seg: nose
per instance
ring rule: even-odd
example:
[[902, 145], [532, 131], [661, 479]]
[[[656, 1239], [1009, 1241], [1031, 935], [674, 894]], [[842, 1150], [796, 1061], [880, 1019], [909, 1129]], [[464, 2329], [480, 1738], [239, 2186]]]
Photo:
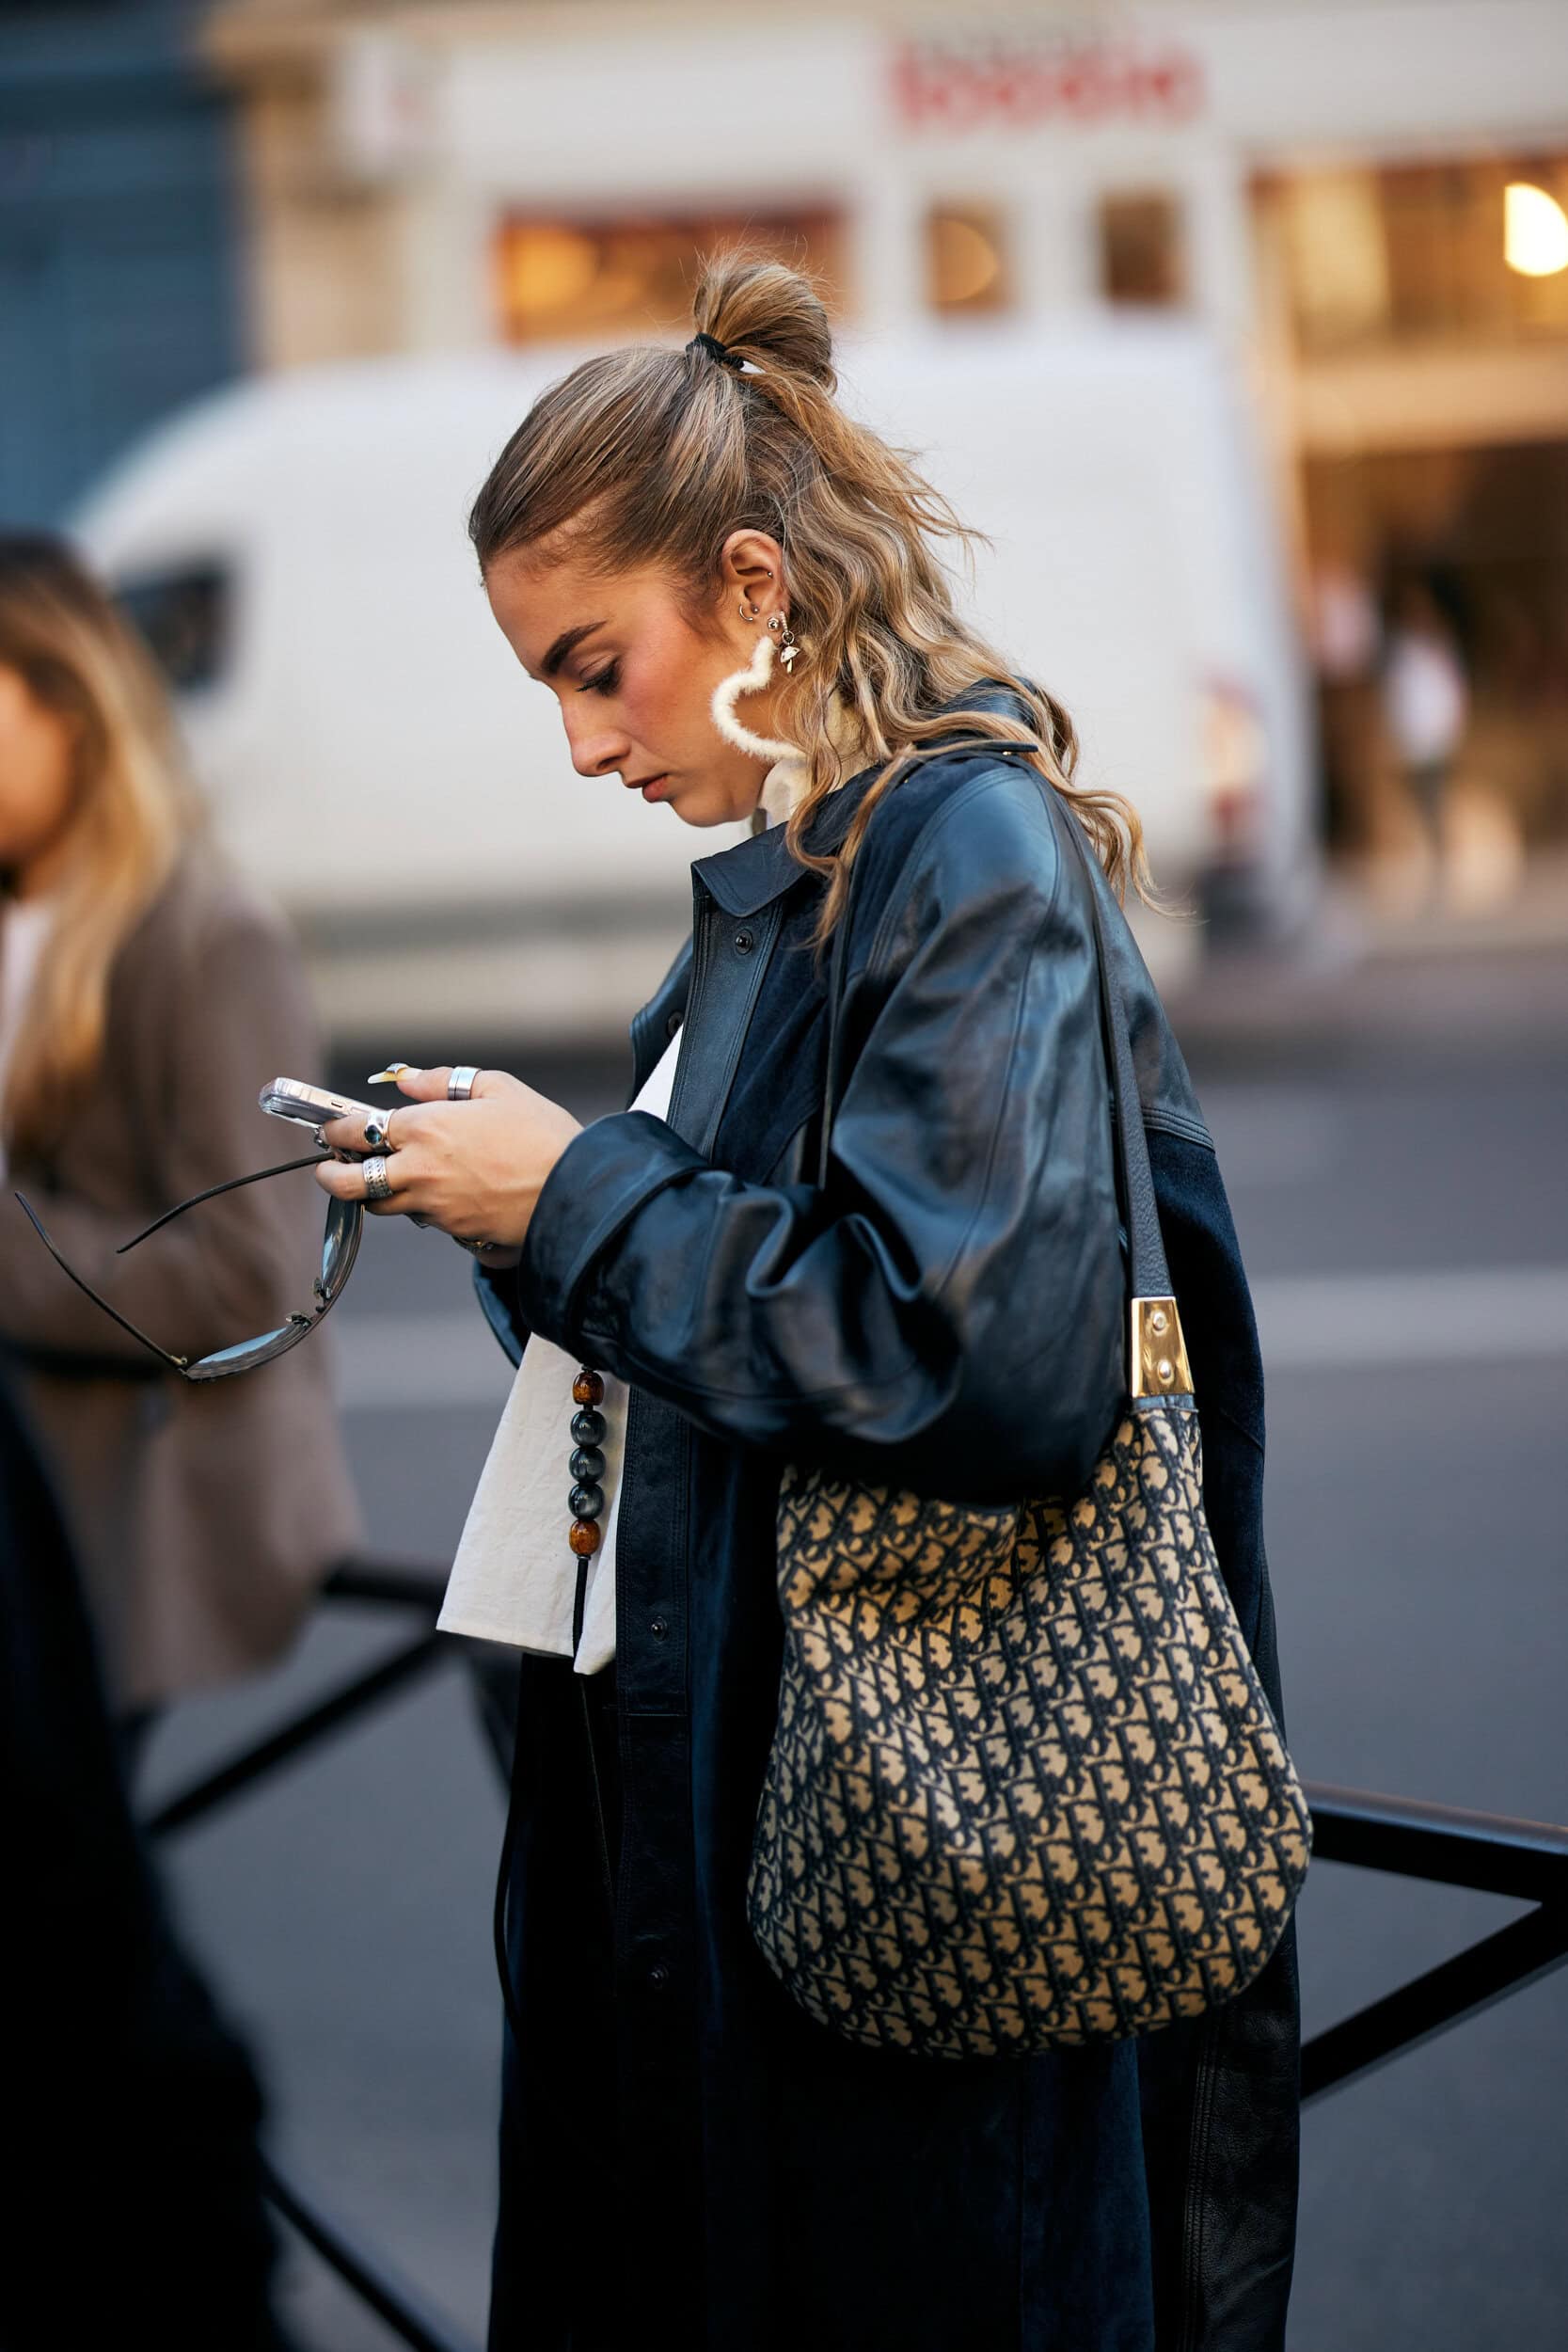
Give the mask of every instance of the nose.
[[627, 763], [630, 752], [629, 740], [623, 734], [610, 729], [590, 717], [584, 722], [569, 711], [563, 715], [573, 764], [578, 773], [585, 777], [600, 776], [624, 768]]

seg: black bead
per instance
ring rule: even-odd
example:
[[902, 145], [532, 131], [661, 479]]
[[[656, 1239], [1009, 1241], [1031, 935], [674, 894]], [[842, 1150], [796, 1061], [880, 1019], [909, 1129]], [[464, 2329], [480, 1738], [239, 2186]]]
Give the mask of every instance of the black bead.
[[607, 1425], [604, 1416], [595, 1408], [586, 1407], [575, 1414], [570, 1425], [572, 1435], [578, 1445], [597, 1447], [605, 1438]]
[[596, 1483], [588, 1481], [573, 1486], [569, 1498], [569, 1508], [575, 1517], [598, 1519], [603, 1515], [605, 1501], [603, 1488]]
[[571, 1455], [568, 1467], [574, 1480], [581, 1482], [594, 1482], [602, 1479], [606, 1469], [606, 1456], [594, 1446], [579, 1446]]

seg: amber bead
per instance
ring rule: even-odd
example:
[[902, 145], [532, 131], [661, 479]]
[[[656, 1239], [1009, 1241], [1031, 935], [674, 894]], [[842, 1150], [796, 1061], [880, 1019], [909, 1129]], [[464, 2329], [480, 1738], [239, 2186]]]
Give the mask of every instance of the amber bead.
[[570, 1529], [568, 1539], [572, 1551], [579, 1557], [591, 1556], [598, 1549], [601, 1539], [601, 1530], [594, 1519], [580, 1518], [574, 1521]]
[[599, 1374], [588, 1368], [582, 1368], [574, 1380], [572, 1392], [574, 1400], [578, 1406], [596, 1406], [602, 1402], [605, 1392], [603, 1380]]
[[572, 1438], [578, 1447], [600, 1447], [607, 1432], [607, 1424], [604, 1416], [590, 1407], [578, 1411], [570, 1425]]

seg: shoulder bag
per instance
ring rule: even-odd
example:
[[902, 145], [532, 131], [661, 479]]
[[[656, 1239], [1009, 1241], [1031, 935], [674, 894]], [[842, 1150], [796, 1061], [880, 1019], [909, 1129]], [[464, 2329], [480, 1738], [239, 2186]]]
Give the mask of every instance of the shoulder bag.
[[[808, 2014], [854, 2042], [948, 2058], [979, 2058], [1140, 2035], [1232, 1998], [1259, 1974], [1282, 1935], [1310, 1857], [1311, 1817], [1223, 1581], [1204, 1515], [1197, 1407], [1165, 1263], [1124, 1006], [1113, 975], [1094, 875], [1088, 871], [1130, 1278], [1128, 1400], [1084, 1491], [986, 1509], [865, 1485], [800, 1464], [785, 1469], [777, 1511], [777, 1580], [785, 1635], [778, 1716], [755, 1826], [747, 1896], [751, 1931], [777, 1979]], [[821, 1161], [825, 1174], [841, 956], [835, 952]], [[1091, 856], [1075, 818], [1058, 818], [1087, 869]]]

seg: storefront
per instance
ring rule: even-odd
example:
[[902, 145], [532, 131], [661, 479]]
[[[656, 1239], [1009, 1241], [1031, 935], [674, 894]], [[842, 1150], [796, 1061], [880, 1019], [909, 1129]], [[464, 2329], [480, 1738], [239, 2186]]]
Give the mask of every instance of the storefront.
[[949, 335], [1109, 305], [1180, 308], [1212, 326], [1262, 412], [1295, 557], [1302, 624], [1323, 673], [1324, 833], [1350, 848], [1406, 834], [1418, 820], [1386, 723], [1381, 675], [1396, 612], [1437, 645], [1465, 690], [1453, 767], [1529, 844], [1568, 838], [1568, 548], [1562, 517], [1568, 432], [1568, 58], [1559, 0], [1396, 0], [1212, 8], [1197, 0], [1152, 0], [1135, 12], [1092, 7], [742, 15], [708, 6], [513, 5], [292, 10], [272, 0], [230, 0], [212, 20], [212, 52], [245, 102], [250, 132], [257, 356], [272, 366], [366, 351], [604, 340], [679, 330], [697, 253], [742, 236], [813, 266], [841, 314], [873, 333], [922, 321]]

